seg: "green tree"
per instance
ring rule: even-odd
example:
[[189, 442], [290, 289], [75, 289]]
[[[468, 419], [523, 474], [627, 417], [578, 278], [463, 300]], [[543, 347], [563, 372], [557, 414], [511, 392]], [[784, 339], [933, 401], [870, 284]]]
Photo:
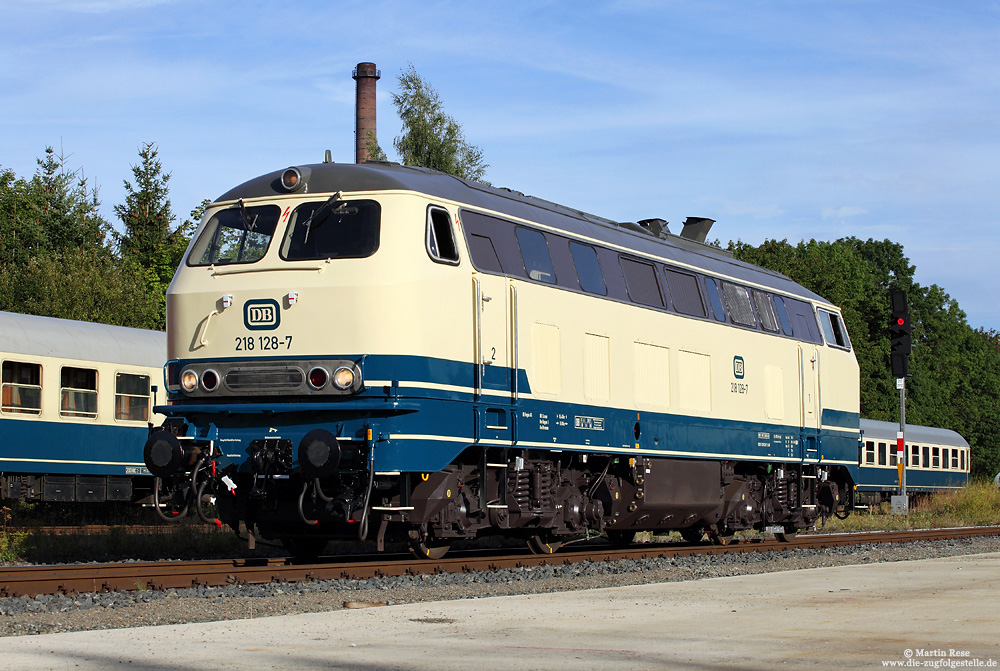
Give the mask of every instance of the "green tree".
[[[425, 167], [437, 170], [465, 179], [484, 181], [487, 165], [483, 161], [482, 151], [466, 141], [462, 127], [452, 117], [445, 113], [438, 92], [420, 77], [411, 63], [398, 77], [400, 92], [391, 94], [393, 103], [402, 122], [401, 134], [394, 139], [393, 145], [404, 165]], [[370, 160], [385, 160], [385, 154], [374, 137], [370, 134], [366, 139]]]
[[132, 166], [134, 183], [124, 180], [126, 195], [125, 203], [115, 206], [115, 211], [124, 226], [124, 233], [117, 235], [119, 254], [126, 265], [130, 264], [144, 271], [150, 300], [155, 302], [160, 312], [159, 329], [165, 325], [165, 293], [188, 243], [188, 232], [194, 228], [190, 220], [175, 229], [171, 228], [176, 218], [171, 209], [168, 185], [171, 174], [164, 173], [155, 143], [147, 142], [139, 148], [139, 163]]
[[900, 245], [891, 241], [861, 240], [851, 237], [831, 242], [803, 241], [794, 247], [786, 242], [769, 240], [756, 247], [741, 242], [729, 243], [729, 248], [739, 258], [780, 272], [841, 307], [861, 372], [861, 416], [898, 422], [898, 394], [889, 367], [889, 344], [890, 290], [897, 287], [907, 292], [913, 326], [913, 351], [907, 388], [907, 420], [912, 423], [952, 429], [963, 435], [972, 447], [972, 465], [974, 474], [989, 474], [1000, 466], [1000, 348], [997, 335], [974, 330], [966, 323], [966, 315], [946, 292], [935, 284], [925, 288], [914, 282], [914, 270]]

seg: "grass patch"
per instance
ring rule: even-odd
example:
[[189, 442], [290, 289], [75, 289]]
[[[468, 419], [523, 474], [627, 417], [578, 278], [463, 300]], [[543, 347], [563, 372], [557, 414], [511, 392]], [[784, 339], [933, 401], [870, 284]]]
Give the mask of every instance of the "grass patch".
[[910, 494], [910, 509], [908, 515], [892, 515], [890, 503], [883, 503], [867, 511], [857, 511], [846, 520], [830, 519], [821, 530], [830, 532], [893, 530], [972, 526], [986, 526], [1000, 524], [1000, 492], [991, 480], [975, 480], [959, 491], [921, 496], [915, 500]]

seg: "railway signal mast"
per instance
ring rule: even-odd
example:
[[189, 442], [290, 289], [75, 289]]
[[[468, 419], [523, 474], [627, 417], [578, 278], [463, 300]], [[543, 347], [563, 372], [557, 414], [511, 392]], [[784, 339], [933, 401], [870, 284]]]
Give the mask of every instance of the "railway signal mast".
[[908, 514], [908, 499], [906, 491], [905, 448], [905, 379], [908, 375], [908, 362], [911, 351], [911, 323], [906, 294], [903, 290], [894, 289], [891, 294], [891, 302], [892, 312], [890, 322], [890, 336], [891, 340], [890, 357], [891, 372], [896, 379], [900, 397], [900, 427], [897, 436], [897, 463], [900, 485], [900, 494], [891, 498], [893, 514]]

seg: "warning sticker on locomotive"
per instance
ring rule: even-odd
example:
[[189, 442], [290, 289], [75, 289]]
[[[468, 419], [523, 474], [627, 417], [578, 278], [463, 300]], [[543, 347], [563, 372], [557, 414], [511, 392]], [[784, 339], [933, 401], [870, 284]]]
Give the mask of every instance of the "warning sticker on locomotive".
[[600, 431], [604, 431], [605, 420], [601, 417], [578, 416], [574, 416], [574, 428], [579, 429], [593, 430]]

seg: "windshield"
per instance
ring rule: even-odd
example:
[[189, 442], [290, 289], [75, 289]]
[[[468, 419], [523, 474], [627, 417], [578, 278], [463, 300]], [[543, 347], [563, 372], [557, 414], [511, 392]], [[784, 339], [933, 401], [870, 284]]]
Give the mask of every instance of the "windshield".
[[188, 266], [205, 266], [215, 264], [243, 264], [257, 262], [266, 252], [274, 233], [276, 224], [280, 215], [280, 207], [273, 205], [243, 207], [242, 200], [238, 205], [222, 210], [215, 214], [205, 227], [192, 249], [188, 259]]
[[370, 256], [379, 248], [380, 208], [376, 201], [367, 200], [343, 201], [332, 199], [325, 201], [310, 202], [299, 206], [293, 213], [281, 247], [281, 257], [286, 260], [309, 260], [335, 258], [361, 258]]

